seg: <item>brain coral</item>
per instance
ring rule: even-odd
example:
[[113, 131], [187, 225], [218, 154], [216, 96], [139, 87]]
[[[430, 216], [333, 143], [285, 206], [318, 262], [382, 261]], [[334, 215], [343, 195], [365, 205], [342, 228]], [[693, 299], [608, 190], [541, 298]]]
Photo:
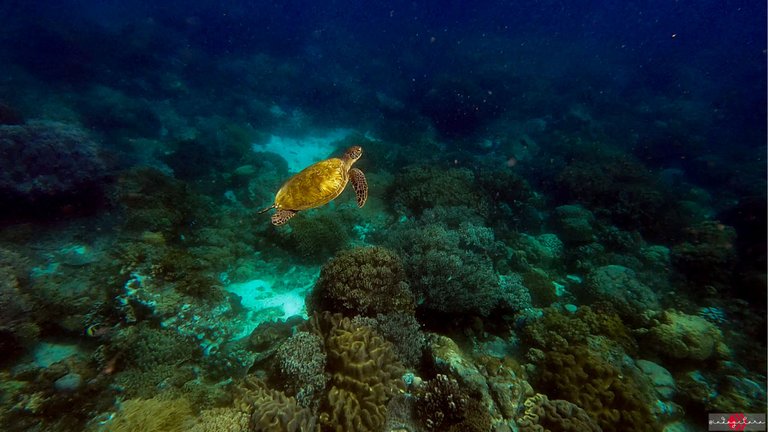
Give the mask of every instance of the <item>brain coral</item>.
[[316, 420], [309, 409], [300, 407], [295, 399], [287, 396], [281, 392], [269, 389], [258, 381], [252, 381], [248, 383], [249, 391], [245, 398], [253, 408], [250, 424], [250, 431], [255, 432], [309, 432], [315, 430]]
[[524, 403], [525, 409], [524, 414], [517, 421], [520, 432], [602, 432], [602, 430], [589, 416], [583, 409], [565, 400], [549, 400], [547, 396], [542, 394], [537, 394], [526, 399]]
[[309, 300], [308, 310], [324, 310], [351, 315], [375, 316], [392, 312], [412, 312], [415, 306], [414, 299], [407, 282], [406, 275], [399, 257], [389, 250], [381, 247], [367, 247], [342, 252], [326, 264], [321, 271], [320, 277]]
[[315, 331], [324, 335], [326, 351], [328, 357], [326, 370], [331, 374], [327, 395], [321, 402], [319, 410], [320, 431], [349, 432], [378, 432], [382, 427], [386, 419], [386, 407], [391, 397], [403, 388], [403, 383], [401, 378], [404, 371], [402, 366], [396, 359], [392, 345], [365, 326], [357, 325], [350, 320], [338, 314], [332, 315], [326, 312], [313, 318], [311, 325]]
[[584, 409], [593, 420], [606, 432], [626, 430], [626, 425], [633, 425], [635, 431], [646, 432], [656, 431], [656, 425], [649, 408], [649, 396], [644, 393], [641, 385], [637, 384], [629, 377], [584, 346], [572, 346], [564, 349], [548, 351], [537, 364], [534, 388], [554, 398], [567, 400]]

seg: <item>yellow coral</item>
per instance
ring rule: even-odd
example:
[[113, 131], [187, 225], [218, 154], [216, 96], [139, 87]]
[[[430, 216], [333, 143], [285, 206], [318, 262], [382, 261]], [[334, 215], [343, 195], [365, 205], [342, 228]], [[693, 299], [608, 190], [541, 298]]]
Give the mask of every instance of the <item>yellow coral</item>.
[[182, 398], [167, 400], [156, 398], [149, 399], [130, 399], [123, 402], [121, 408], [113, 419], [101, 430], [107, 432], [186, 432], [195, 421], [190, 403], [186, 399]]
[[321, 431], [356, 432], [380, 431], [386, 419], [386, 407], [390, 398], [404, 386], [401, 379], [404, 370], [401, 364], [397, 361], [391, 344], [366, 327], [355, 324], [347, 318], [327, 313], [320, 317], [316, 317], [314, 321], [315, 330], [324, 328], [325, 342], [328, 357], [327, 370], [332, 374], [328, 392], [320, 407], [320, 427]]

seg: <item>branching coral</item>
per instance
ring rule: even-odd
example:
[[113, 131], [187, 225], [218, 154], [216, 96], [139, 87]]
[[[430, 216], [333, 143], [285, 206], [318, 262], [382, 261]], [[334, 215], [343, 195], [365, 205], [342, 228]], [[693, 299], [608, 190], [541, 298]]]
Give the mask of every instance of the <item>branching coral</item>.
[[537, 394], [524, 401], [525, 412], [516, 422], [522, 432], [602, 432], [602, 430], [589, 416], [583, 409], [565, 400], [549, 400], [546, 395]]
[[419, 323], [413, 315], [406, 313], [392, 313], [390, 314], [379, 314], [374, 318], [358, 316], [353, 319], [354, 323], [368, 326], [376, 331], [389, 342], [391, 342], [399, 360], [406, 366], [416, 366], [421, 359], [426, 341], [425, 334], [421, 331], [421, 327]]
[[[448, 229], [440, 224], [430, 224], [423, 227], [408, 223], [393, 232], [387, 242], [405, 256], [405, 268], [415, 294], [423, 300], [422, 307], [428, 310], [446, 313], [471, 313], [486, 316], [501, 298], [498, 278], [494, 271], [492, 257], [496, 248], [492, 231], [469, 224], [462, 224], [458, 230]], [[476, 241], [481, 238], [485, 241]]]
[[289, 393], [295, 396], [299, 404], [304, 407], [310, 407], [313, 403], [325, 389], [328, 378], [324, 372], [326, 361], [326, 355], [323, 349], [321, 338], [315, 334], [304, 332], [297, 332], [280, 345], [276, 352], [276, 360], [280, 375], [284, 381], [286, 389]]
[[439, 373], [435, 378], [425, 383], [418, 389], [415, 406], [416, 412], [424, 427], [429, 431], [468, 432], [489, 432], [491, 425], [491, 417], [487, 410], [476, 400], [470, 397], [459, 385], [457, 381]]
[[338, 213], [333, 213], [332, 209], [324, 208], [316, 211], [310, 216], [293, 218], [288, 228], [270, 232], [270, 234], [278, 237], [280, 246], [293, 250], [301, 258], [307, 261], [316, 263], [325, 261], [330, 256], [346, 247], [351, 239], [352, 224], [347, 224], [340, 220]]
[[323, 267], [320, 277], [313, 291], [308, 310], [325, 310], [352, 315], [374, 316], [394, 312], [412, 312], [415, 306], [413, 297], [406, 279], [406, 275], [399, 257], [389, 250], [381, 247], [368, 247], [342, 252]]

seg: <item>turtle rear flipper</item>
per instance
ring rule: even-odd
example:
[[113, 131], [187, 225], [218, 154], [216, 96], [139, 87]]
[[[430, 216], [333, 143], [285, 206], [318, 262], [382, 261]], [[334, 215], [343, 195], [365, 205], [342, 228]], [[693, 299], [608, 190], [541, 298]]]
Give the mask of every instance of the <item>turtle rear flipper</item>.
[[367, 201], [368, 191], [368, 187], [366, 178], [362, 171], [356, 168], [349, 169], [349, 178], [355, 192], [357, 201], [358, 207], [362, 208]]
[[290, 210], [281, 209], [274, 213], [271, 217], [272, 225], [279, 226], [284, 224], [294, 216], [298, 212]]

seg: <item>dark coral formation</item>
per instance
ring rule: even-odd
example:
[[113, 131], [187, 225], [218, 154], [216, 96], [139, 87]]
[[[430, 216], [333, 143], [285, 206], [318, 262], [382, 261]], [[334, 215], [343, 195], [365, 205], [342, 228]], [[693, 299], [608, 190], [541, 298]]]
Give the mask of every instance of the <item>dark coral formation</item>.
[[400, 258], [389, 249], [378, 247], [366, 247], [342, 252], [327, 263], [323, 268], [319, 279], [314, 289], [308, 305], [310, 310], [324, 310], [346, 314], [351, 316], [358, 315], [373, 316], [396, 312], [412, 312], [415, 304]]
[[3, 216], [8, 217], [13, 214], [40, 217], [49, 217], [62, 211], [84, 210], [97, 208], [104, 200], [103, 180], [107, 177], [107, 168], [100, 154], [100, 147], [91, 136], [77, 126], [49, 121], [31, 121], [22, 125], [0, 125], [0, 174], [0, 205], [5, 209]]
[[737, 258], [735, 246], [736, 238], [736, 232], [734, 228], [723, 224], [717, 221], [705, 221], [694, 226], [688, 227], [685, 232], [685, 241], [674, 246], [671, 251], [672, 264], [688, 281], [693, 289], [708, 285], [713, 285], [721, 288], [727, 286], [733, 277], [732, 273], [737, 263]]
[[34, 342], [40, 331], [32, 315], [34, 307], [33, 299], [23, 291], [23, 285], [28, 284], [28, 263], [23, 257], [16, 253], [6, 249], [0, 248], [0, 308], [1, 312], [0, 317], [0, 363], [4, 363], [24, 353]]
[[454, 168], [444, 169], [428, 166], [415, 166], [407, 168], [398, 174], [388, 191], [390, 200], [396, 211], [407, 214], [420, 215], [427, 209], [439, 206], [469, 206], [476, 211], [487, 212], [487, 203], [476, 189], [474, 173], [466, 169]]

